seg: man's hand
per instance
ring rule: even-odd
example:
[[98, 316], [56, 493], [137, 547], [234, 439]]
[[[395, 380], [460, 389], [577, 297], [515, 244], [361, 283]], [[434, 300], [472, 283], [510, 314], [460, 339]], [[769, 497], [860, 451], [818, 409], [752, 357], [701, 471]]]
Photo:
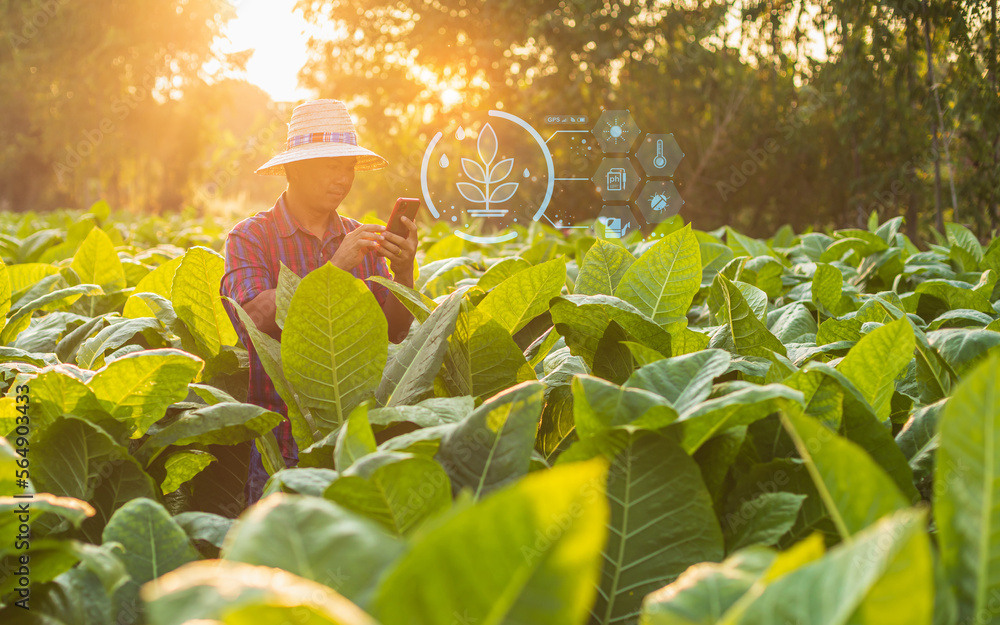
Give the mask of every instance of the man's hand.
[[345, 235], [344, 239], [330, 260], [334, 265], [346, 271], [352, 271], [361, 263], [365, 254], [373, 249], [377, 249], [379, 242], [383, 240], [385, 232], [385, 226], [374, 224], [364, 224]]
[[404, 216], [400, 220], [407, 228], [408, 234], [405, 238], [388, 231], [383, 232], [384, 240], [377, 244], [377, 252], [382, 256], [388, 259], [395, 281], [412, 288], [413, 265], [418, 243], [416, 223]]

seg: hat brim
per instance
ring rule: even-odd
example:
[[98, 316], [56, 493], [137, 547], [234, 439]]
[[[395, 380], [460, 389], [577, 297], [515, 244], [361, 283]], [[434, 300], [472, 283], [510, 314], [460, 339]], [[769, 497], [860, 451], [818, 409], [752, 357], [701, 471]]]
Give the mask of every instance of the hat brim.
[[320, 158], [357, 156], [356, 171], [370, 171], [384, 168], [388, 166], [388, 162], [382, 157], [366, 148], [340, 143], [311, 143], [293, 147], [279, 154], [257, 169], [255, 173], [262, 175], [285, 176], [285, 170], [284, 165], [297, 161]]

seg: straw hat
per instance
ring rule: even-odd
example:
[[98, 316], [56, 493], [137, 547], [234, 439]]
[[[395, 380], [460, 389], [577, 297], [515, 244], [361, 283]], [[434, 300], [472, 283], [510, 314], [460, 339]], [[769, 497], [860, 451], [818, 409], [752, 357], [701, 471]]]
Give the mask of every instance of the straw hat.
[[264, 175], [285, 175], [284, 165], [292, 162], [316, 158], [357, 156], [356, 172], [385, 168], [388, 164], [384, 158], [367, 149], [358, 146], [354, 125], [344, 102], [338, 100], [322, 99], [303, 103], [293, 109], [285, 150], [257, 169], [256, 173]]

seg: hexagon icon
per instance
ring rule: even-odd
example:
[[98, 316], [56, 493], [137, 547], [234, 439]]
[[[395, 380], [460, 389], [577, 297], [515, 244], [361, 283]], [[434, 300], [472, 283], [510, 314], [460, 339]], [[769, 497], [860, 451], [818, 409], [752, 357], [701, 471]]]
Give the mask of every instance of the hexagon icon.
[[639, 226], [628, 205], [604, 205], [594, 225], [595, 235], [604, 239], [619, 239], [624, 238], [639, 227]]
[[648, 223], [656, 223], [677, 215], [684, 202], [677, 190], [673, 181], [649, 180], [644, 185], [636, 202], [638, 207]]
[[628, 201], [640, 181], [640, 176], [628, 158], [621, 157], [617, 158], [604, 158], [598, 168], [592, 179], [601, 195], [605, 201]]
[[639, 129], [628, 110], [607, 110], [600, 115], [594, 127], [591, 131], [600, 145], [603, 153], [628, 153], [632, 145], [640, 134]]
[[636, 152], [636, 156], [647, 177], [672, 177], [684, 154], [678, 144], [672, 133], [668, 134], [654, 134], [650, 133], [644, 138]]

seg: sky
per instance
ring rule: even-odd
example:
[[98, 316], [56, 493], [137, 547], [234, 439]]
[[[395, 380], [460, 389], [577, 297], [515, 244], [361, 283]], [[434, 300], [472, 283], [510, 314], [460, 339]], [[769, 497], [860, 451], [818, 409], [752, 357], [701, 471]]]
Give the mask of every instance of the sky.
[[236, 8], [236, 17], [229, 22], [224, 30], [225, 39], [217, 41], [220, 51], [231, 52], [254, 48], [255, 52], [247, 64], [246, 74], [242, 76], [249, 82], [262, 88], [276, 101], [295, 101], [312, 97], [311, 91], [298, 87], [297, 73], [307, 59], [306, 44], [310, 27], [299, 12], [292, 12], [297, 0], [229, 0]]

